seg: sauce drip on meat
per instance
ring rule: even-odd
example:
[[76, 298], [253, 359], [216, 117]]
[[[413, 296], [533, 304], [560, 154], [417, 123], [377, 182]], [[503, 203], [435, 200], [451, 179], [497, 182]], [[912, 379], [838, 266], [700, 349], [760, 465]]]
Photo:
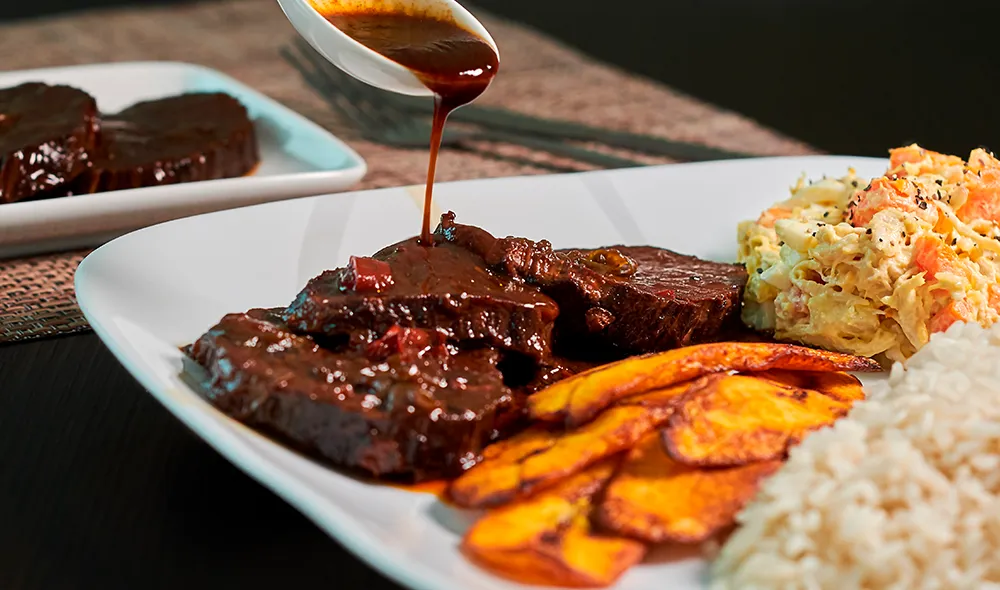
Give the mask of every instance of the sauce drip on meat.
[[437, 160], [446, 119], [453, 110], [473, 101], [485, 91], [496, 74], [499, 63], [498, 57], [492, 46], [481, 37], [462, 28], [455, 22], [430, 16], [390, 13], [347, 12], [323, 14], [328, 21], [346, 34], [362, 44], [407, 68], [435, 95], [435, 103], [420, 243], [427, 246], [431, 245], [430, 214]]

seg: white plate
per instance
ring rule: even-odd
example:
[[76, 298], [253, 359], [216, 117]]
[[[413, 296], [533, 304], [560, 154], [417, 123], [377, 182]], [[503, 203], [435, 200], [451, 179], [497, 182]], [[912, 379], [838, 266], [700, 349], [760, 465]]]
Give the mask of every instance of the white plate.
[[[292, 504], [361, 558], [403, 584], [423, 590], [511, 589], [524, 587], [486, 574], [461, 557], [456, 547], [469, 517], [444, 506], [434, 496], [357, 482], [290, 451], [217, 412], [181, 380], [182, 358], [177, 347], [192, 341], [228, 312], [287, 304], [311, 276], [346, 262], [350, 254], [369, 254], [418, 232], [420, 189], [411, 187], [343, 194], [271, 204], [189, 218], [141, 230], [102, 246], [82, 263], [75, 278], [80, 305], [97, 333], [127, 369], [168, 409], [228, 459]], [[556, 247], [647, 243], [719, 260], [733, 260], [737, 221], [755, 217], [763, 208], [784, 197], [799, 175], [842, 175], [851, 164], [864, 176], [882, 173], [886, 162], [867, 158], [805, 157], [666, 166], [570, 175], [467, 181], [439, 185], [436, 196], [440, 209], [457, 211], [459, 221], [481, 225], [495, 234], [550, 239]], [[616, 587], [623, 589], [700, 588], [705, 562], [690, 554], [687, 558], [659, 559], [630, 570]]]
[[0, 256], [13, 256], [42, 251], [97, 244], [137, 228], [189, 215], [279, 200], [346, 190], [362, 178], [367, 166], [358, 154], [326, 130], [262, 94], [225, 75], [202, 66], [171, 62], [133, 62], [53, 68], [0, 73], [0, 89], [31, 81], [72, 85], [93, 94], [102, 113], [115, 113], [136, 102], [189, 92], [227, 92], [243, 102], [255, 124], [262, 161], [254, 174], [246, 177], [125, 190], [89, 195], [0, 205]]

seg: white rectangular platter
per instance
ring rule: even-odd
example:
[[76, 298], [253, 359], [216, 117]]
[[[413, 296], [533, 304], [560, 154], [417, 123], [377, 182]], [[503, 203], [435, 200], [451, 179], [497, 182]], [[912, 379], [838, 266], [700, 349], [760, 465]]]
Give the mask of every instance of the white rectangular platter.
[[74, 86], [93, 94], [102, 113], [115, 113], [137, 102], [191, 92], [226, 92], [241, 101], [254, 121], [262, 161], [252, 176], [152, 187], [0, 205], [0, 257], [97, 244], [134, 229], [185, 216], [272, 201], [339, 191], [354, 185], [366, 172], [366, 164], [358, 154], [323, 128], [273, 100], [222, 73], [198, 65], [170, 62], [128, 62], [17, 71], [0, 73], [0, 89], [32, 81]]
[[[275, 203], [183, 219], [132, 233], [100, 248], [84, 261], [75, 277], [80, 304], [97, 333], [130, 372], [170, 411], [233, 463], [280, 495], [358, 556], [401, 583], [420, 590], [511, 590], [525, 587], [492, 576], [468, 562], [457, 550], [460, 537], [471, 516], [446, 507], [435, 496], [359, 482], [299, 455], [217, 412], [182, 380], [182, 356], [177, 347], [192, 342], [226, 313], [287, 304], [311, 276], [345, 263], [351, 254], [367, 255], [419, 231], [419, 187], [404, 187]], [[886, 164], [882, 160], [836, 157], [803, 157], [681, 165], [567, 175], [468, 181], [439, 185], [436, 200], [439, 210], [455, 210], [460, 222], [479, 225], [495, 234], [550, 239], [555, 247], [652, 244], [720, 261], [735, 258], [736, 224], [783, 198], [799, 176], [843, 175], [851, 165], [862, 175], [880, 175]], [[621, 590], [695, 589], [702, 586], [705, 561], [690, 551], [682, 555], [661, 553], [626, 574], [615, 587]]]

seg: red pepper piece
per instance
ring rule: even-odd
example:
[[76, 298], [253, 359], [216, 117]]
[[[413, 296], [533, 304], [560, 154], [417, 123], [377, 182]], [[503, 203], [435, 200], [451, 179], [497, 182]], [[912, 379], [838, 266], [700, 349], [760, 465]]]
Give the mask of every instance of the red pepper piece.
[[398, 325], [394, 325], [382, 336], [368, 345], [366, 356], [373, 360], [382, 360], [396, 353], [407, 362], [411, 362], [422, 356], [436, 344], [435, 339], [428, 331], [416, 328], [407, 328]]
[[366, 257], [351, 256], [342, 284], [348, 289], [359, 292], [373, 291], [379, 292], [394, 284], [390, 266], [385, 262]]

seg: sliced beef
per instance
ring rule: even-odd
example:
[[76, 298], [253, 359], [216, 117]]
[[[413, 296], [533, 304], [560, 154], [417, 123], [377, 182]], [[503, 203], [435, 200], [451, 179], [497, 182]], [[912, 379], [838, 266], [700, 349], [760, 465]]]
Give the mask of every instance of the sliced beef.
[[[716, 339], [726, 330], [738, 323], [742, 290], [748, 277], [742, 265], [717, 263], [659, 248], [647, 246], [614, 246], [596, 251], [572, 250], [563, 253], [574, 258], [591, 260], [594, 255], [603, 256], [606, 251], [616, 252], [636, 262], [636, 272], [627, 280], [610, 280], [602, 291], [599, 305], [586, 309], [582, 323], [575, 317], [567, 317], [579, 332], [585, 332], [609, 341], [623, 350], [636, 353], [668, 349]], [[584, 307], [590, 302], [579, 300]]]
[[325, 272], [310, 281], [288, 309], [284, 317], [291, 328], [299, 332], [324, 334], [330, 336], [377, 337], [394, 325], [442, 330], [454, 342], [475, 342], [540, 358], [550, 356], [553, 325], [558, 314], [557, 304], [537, 288], [490, 270], [478, 253], [442, 240], [427, 248], [412, 238], [386, 248], [369, 258], [353, 258], [347, 267]]
[[72, 194], [81, 194], [242, 176], [252, 171], [259, 162], [258, 147], [253, 124], [244, 106], [236, 99], [224, 93], [192, 93], [138, 103], [116, 114], [104, 117], [98, 151], [91, 168], [73, 183]]
[[713, 339], [738, 319], [741, 294], [748, 275], [742, 265], [711, 262], [659, 248], [614, 246], [597, 250], [576, 250], [554, 251], [547, 241], [536, 242], [523, 238], [496, 238], [480, 228], [455, 223], [453, 214], [445, 214], [436, 233], [440, 238], [481, 256], [494, 271], [538, 286], [558, 303], [560, 310], [558, 331], [561, 343], [570, 344], [578, 355], [588, 348], [607, 349], [618, 356], [668, 349]]
[[482, 449], [512, 427], [522, 413], [496, 366], [500, 354], [492, 348], [461, 352], [449, 347], [438, 333], [397, 327], [364, 348], [334, 352], [320, 347], [313, 339], [289, 332], [275, 313], [253, 309], [250, 313], [228, 315], [190, 347], [189, 354], [210, 373], [207, 391], [211, 402], [230, 417], [285, 439], [301, 450], [337, 465], [374, 476], [421, 480], [458, 474], [478, 462]]
[[504, 384], [512, 390], [517, 395], [526, 396], [545, 388], [560, 380], [585, 371], [595, 367], [597, 363], [585, 360], [580, 360], [559, 356], [554, 356], [544, 359], [533, 358], [519, 353], [503, 352], [498, 367], [503, 375]]
[[519, 392], [528, 395], [549, 387], [559, 381], [594, 368], [600, 364], [593, 362], [562, 357], [555, 357], [536, 365], [535, 370], [530, 380], [520, 388]]
[[715, 263], [657, 248], [618, 246], [596, 250], [553, 250], [547, 242], [515, 238], [498, 239], [478, 228], [460, 225], [448, 213], [428, 246], [408, 239], [368, 257], [352, 257], [348, 265], [313, 278], [289, 308], [227, 316], [186, 351], [210, 372], [208, 395], [214, 405], [232, 417], [337, 465], [379, 477], [418, 480], [456, 475], [479, 461], [483, 447], [523, 425], [525, 396], [614, 356], [653, 351], [719, 338], [738, 323], [740, 294], [747, 275], [741, 266]]
[[52, 86], [40, 83], [27, 83], [14, 87], [0, 90], [0, 203], [8, 203], [55, 194], [86, 170], [90, 158], [94, 150], [99, 130], [99, 116], [94, 98], [82, 90], [66, 86]]

